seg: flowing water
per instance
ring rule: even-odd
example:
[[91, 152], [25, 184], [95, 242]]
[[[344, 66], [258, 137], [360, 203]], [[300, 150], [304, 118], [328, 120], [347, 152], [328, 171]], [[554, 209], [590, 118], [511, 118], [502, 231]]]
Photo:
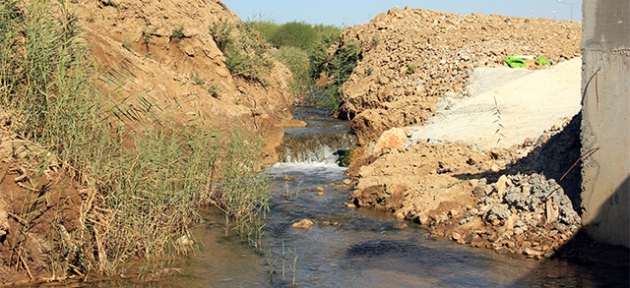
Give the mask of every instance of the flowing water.
[[[342, 184], [345, 168], [338, 166], [335, 152], [350, 148], [354, 143], [346, 123], [318, 117], [318, 113], [301, 111], [309, 124], [308, 128], [286, 129], [284, 161], [268, 168], [267, 172], [276, 178], [268, 219], [264, 253], [257, 254], [234, 238], [226, 238], [221, 224], [224, 219], [220, 212], [212, 209], [203, 212], [208, 222], [196, 231], [196, 240], [202, 244], [201, 251], [190, 257], [182, 267], [182, 274], [159, 282], [144, 284], [150, 287], [290, 287], [294, 285], [298, 287], [628, 287], [628, 271], [592, 266], [580, 266], [559, 261], [538, 261], [455, 244], [451, 241], [430, 239], [427, 230], [419, 225], [398, 220], [385, 213], [368, 209], [349, 209], [342, 204], [348, 200], [350, 188]], [[305, 218], [313, 219], [317, 225], [308, 230], [291, 229], [291, 224]], [[400, 227], [405, 222], [409, 228]]]

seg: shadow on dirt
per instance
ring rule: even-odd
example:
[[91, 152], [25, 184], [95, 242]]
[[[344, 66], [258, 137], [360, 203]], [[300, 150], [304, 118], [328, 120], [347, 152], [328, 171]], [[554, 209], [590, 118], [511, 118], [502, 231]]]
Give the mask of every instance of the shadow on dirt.
[[[530, 175], [535, 173], [544, 175], [548, 179], [553, 179], [559, 184], [570, 199], [575, 210], [581, 214], [581, 185], [582, 181], [581, 170], [581, 141], [580, 136], [582, 117], [582, 111], [574, 116], [568, 125], [559, 133], [549, 138], [545, 143], [503, 170], [496, 173], [486, 172], [478, 174], [466, 174], [454, 175], [460, 179], [477, 179], [486, 178], [490, 184], [496, 181], [502, 175], [512, 175], [521, 174]], [[600, 244], [591, 239], [583, 228], [578, 233], [562, 246], [557, 249], [553, 258], [566, 261], [584, 266], [591, 275], [590, 279], [596, 279], [596, 283], [574, 283], [581, 287], [599, 286], [612, 287], [628, 287], [628, 269], [630, 262], [630, 251], [627, 247]], [[612, 197], [620, 198], [619, 194], [628, 193], [628, 183], [623, 183]]]

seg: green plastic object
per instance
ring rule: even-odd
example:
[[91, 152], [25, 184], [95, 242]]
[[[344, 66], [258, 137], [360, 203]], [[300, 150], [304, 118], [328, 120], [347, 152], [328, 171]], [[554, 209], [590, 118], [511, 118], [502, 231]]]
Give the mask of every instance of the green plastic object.
[[512, 68], [525, 68], [527, 65], [524, 61], [522, 57], [514, 56], [509, 56], [504, 59], [508, 66]]
[[538, 63], [541, 65], [550, 65], [550, 63], [545, 59], [541, 57], [537, 58]]

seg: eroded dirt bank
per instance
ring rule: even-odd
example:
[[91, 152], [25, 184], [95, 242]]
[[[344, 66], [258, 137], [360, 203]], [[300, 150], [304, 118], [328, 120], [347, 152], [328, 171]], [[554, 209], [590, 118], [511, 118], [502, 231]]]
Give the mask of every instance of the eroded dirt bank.
[[[226, 64], [226, 57], [210, 34], [210, 27], [221, 23], [234, 24], [240, 21], [221, 1], [172, 1], [152, 2], [133, 0], [129, 1], [69, 1], [67, 8], [76, 12], [81, 29], [80, 33], [98, 73], [93, 79], [103, 94], [102, 104], [116, 103], [120, 111], [141, 112], [142, 107], [155, 107], [175, 122], [184, 125], [190, 121], [204, 121], [205, 125], [229, 133], [234, 127], [249, 133], [247, 137], [265, 135], [263, 162], [270, 163], [277, 161], [275, 149], [284, 134], [280, 127], [304, 124], [294, 120], [288, 109], [295, 102], [287, 87], [293, 77], [285, 66], [269, 57], [274, 68], [259, 73], [256, 80], [233, 75]], [[102, 217], [112, 211], [98, 210], [93, 191], [69, 175], [60, 173], [60, 167], [67, 164], [38, 145], [15, 134], [20, 123], [2, 113], [0, 131], [0, 286], [39, 282], [62, 281], [71, 277], [83, 278], [85, 273], [97, 271], [102, 267], [77, 267], [77, 257], [99, 258], [103, 252], [92, 246], [87, 238], [98, 237], [79, 231], [87, 224], [104, 223]], [[20, 13], [28, 14], [29, 1], [16, 1]], [[50, 15], [65, 15], [55, 3], [51, 3]], [[238, 37], [238, 29], [234, 29], [234, 37]], [[70, 17], [65, 21], [75, 21]]]
[[[580, 157], [580, 59], [574, 59], [580, 55], [580, 24], [575, 22], [480, 15], [457, 15], [418, 9], [394, 9], [379, 15], [368, 24], [347, 29], [344, 40], [355, 39], [364, 43], [363, 58], [342, 90], [343, 100], [339, 117], [352, 120], [352, 126], [362, 145], [355, 153], [359, 159], [347, 173], [357, 181], [350, 205], [374, 207], [391, 211], [399, 218], [412, 220], [428, 226], [436, 237], [451, 239], [458, 243], [536, 258], [571, 257], [581, 253], [565, 244], [588, 239], [577, 235], [580, 230], [580, 166], [572, 167]], [[529, 68], [521, 73], [507, 70], [485, 74], [475, 69], [506, 69], [503, 58], [515, 54], [543, 57], [551, 62], [551, 68], [529, 62]], [[628, 265], [628, 251], [621, 248], [613, 263]]]
[[197, 2], [183, 1], [152, 2], [138, 1], [82, 1], [72, 6], [77, 12], [93, 57], [104, 74], [110, 71], [132, 72], [134, 77], [122, 84], [124, 88], [111, 94], [117, 101], [130, 97], [129, 105], [136, 105], [133, 98], [142, 97], [164, 109], [174, 109], [182, 122], [199, 117], [207, 118], [209, 124], [219, 129], [228, 130], [235, 126], [264, 135], [267, 139], [264, 151], [266, 164], [278, 161], [275, 149], [282, 137], [281, 126], [304, 125], [294, 120], [288, 109], [295, 101], [288, 87], [293, 78], [288, 68], [268, 55], [251, 55], [255, 57], [263, 57], [271, 62], [272, 69], [266, 70], [261, 67], [257, 80], [232, 74], [226, 63], [226, 54], [222, 51], [210, 32], [212, 27], [232, 27], [229, 33], [233, 38], [244, 37], [236, 26], [241, 20], [219, 0]]

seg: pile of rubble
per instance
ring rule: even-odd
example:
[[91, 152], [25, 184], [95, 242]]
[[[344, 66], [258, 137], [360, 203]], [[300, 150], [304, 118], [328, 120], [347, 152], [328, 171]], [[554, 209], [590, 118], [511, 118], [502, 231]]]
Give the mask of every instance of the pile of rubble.
[[531, 55], [544, 58], [553, 64], [581, 55], [580, 46], [581, 28], [579, 23], [549, 19], [534, 19], [482, 14], [460, 15], [421, 9], [393, 8], [386, 13], [378, 15], [369, 23], [347, 29], [342, 36], [342, 42], [359, 41], [363, 46], [362, 59], [342, 88], [342, 103], [339, 113], [340, 118], [353, 120], [353, 128], [362, 145], [370, 144], [389, 128], [422, 124], [435, 113], [435, 104], [445, 96], [466, 96], [465, 86], [475, 67], [504, 65], [504, 58], [516, 54]]
[[[425, 220], [432, 228], [432, 233], [437, 236], [449, 237], [461, 244], [467, 244], [477, 247], [484, 247], [496, 250], [503, 253], [511, 253], [524, 254], [530, 257], [550, 257], [554, 255], [556, 250], [575, 235], [581, 226], [581, 219], [573, 208], [571, 201], [554, 179], [548, 179], [543, 175], [534, 173], [529, 175], [521, 174], [507, 176], [503, 175], [494, 184], [487, 184], [487, 178], [471, 180], [474, 195], [479, 199], [476, 207], [467, 206], [466, 211], [463, 215], [456, 211], [451, 211]], [[448, 227], [455, 223], [463, 227], [454, 229], [447, 235]], [[466, 225], [472, 222], [471, 229], [466, 229]], [[480, 227], [479, 221], [484, 222]]]

